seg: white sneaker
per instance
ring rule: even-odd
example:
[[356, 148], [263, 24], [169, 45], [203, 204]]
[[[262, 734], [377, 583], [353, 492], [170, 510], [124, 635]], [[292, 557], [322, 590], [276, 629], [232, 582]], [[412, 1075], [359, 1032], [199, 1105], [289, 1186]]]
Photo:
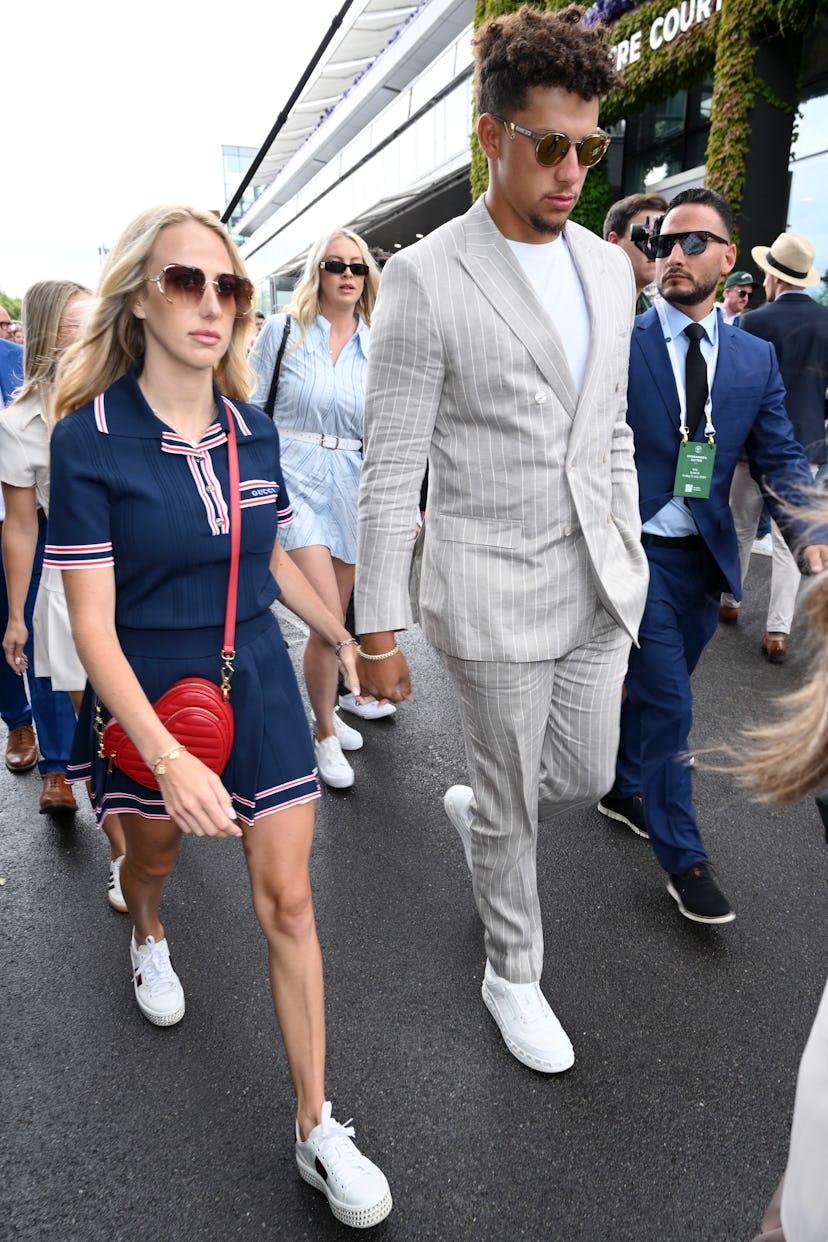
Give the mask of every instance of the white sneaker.
[[[335, 735], [343, 751], [358, 751], [363, 747], [364, 741], [362, 735], [343, 720], [339, 714], [338, 707], [333, 714], [333, 719]], [[310, 717], [312, 725], [315, 731], [317, 721], [314, 712], [311, 710]]]
[[375, 720], [391, 716], [396, 713], [396, 706], [388, 700], [382, 701], [372, 698], [362, 704], [355, 695], [349, 692], [338, 697], [339, 707], [366, 720]]
[[542, 993], [539, 983], [513, 984], [499, 977], [487, 961], [482, 988], [483, 1001], [493, 1017], [510, 1052], [523, 1064], [544, 1073], [557, 1073], [568, 1069], [575, 1063], [574, 1051], [567, 1035]]
[[133, 930], [130, 946], [135, 997], [142, 1014], [153, 1024], [159, 1026], [173, 1025], [183, 1018], [185, 1011], [185, 1001], [182, 985], [172, 965], [166, 937], [157, 942], [149, 935], [143, 945], [136, 946]]
[[120, 912], [127, 912], [127, 907], [120, 884], [120, 869], [126, 855], [122, 855], [109, 863], [108, 900], [111, 907]]
[[472, 868], [471, 845], [471, 802], [474, 794], [470, 786], [463, 785], [456, 785], [449, 788], [444, 797], [444, 810], [460, 836], [464, 851], [466, 863], [471, 873]]
[[392, 1210], [392, 1199], [387, 1179], [380, 1169], [363, 1155], [352, 1140], [355, 1132], [349, 1120], [344, 1126], [333, 1119], [331, 1103], [327, 1101], [322, 1106], [321, 1121], [302, 1142], [297, 1122], [295, 1130], [295, 1156], [300, 1176], [308, 1183], [325, 1194], [335, 1218], [353, 1228], [369, 1228], [384, 1220]]
[[345, 758], [339, 741], [336, 736], [314, 741], [314, 748], [317, 764], [318, 773], [324, 783], [334, 788], [350, 788], [354, 783], [354, 770]]

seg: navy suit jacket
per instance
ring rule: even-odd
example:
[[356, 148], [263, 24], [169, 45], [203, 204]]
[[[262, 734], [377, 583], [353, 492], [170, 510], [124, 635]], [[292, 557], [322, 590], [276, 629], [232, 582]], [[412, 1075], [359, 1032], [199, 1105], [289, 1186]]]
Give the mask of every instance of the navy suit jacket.
[[0, 390], [4, 404], [8, 404], [13, 398], [16, 391], [23, 383], [23, 346], [16, 342], [0, 339]]
[[[776, 498], [795, 503], [802, 487], [812, 488], [812, 476], [802, 448], [796, 440], [785, 407], [785, 392], [772, 345], [720, 321], [718, 355], [712, 391], [712, 417], [715, 428], [716, 453], [709, 500], [691, 499], [687, 502], [698, 528], [721, 572], [723, 588], [742, 598], [737, 541], [729, 499], [732, 476], [740, 454], [747, 457], [753, 477], [776, 495], [767, 495], [772, 514], [793, 548], [815, 541], [806, 528], [792, 520]], [[650, 520], [673, 496], [679, 443], [679, 398], [659, 318], [655, 308], [636, 318], [632, 333], [628, 393], [628, 421], [634, 432], [642, 524]], [[704, 440], [704, 422], [702, 418], [694, 439]]]
[[805, 293], [786, 293], [772, 302], [742, 317], [740, 325], [744, 331], [773, 343], [786, 390], [786, 405], [796, 437], [805, 449], [809, 462], [822, 465], [827, 459], [825, 425], [825, 396], [828, 385], [828, 308], [821, 306]]

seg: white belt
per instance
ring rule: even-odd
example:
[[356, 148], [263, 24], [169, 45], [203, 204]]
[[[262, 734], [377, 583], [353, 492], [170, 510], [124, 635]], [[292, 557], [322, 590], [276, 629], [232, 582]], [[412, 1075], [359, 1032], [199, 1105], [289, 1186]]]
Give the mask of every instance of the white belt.
[[362, 440], [348, 439], [325, 433], [313, 433], [280, 427], [279, 432], [281, 436], [307, 442], [328, 449], [335, 449], [355, 451], [363, 449]]

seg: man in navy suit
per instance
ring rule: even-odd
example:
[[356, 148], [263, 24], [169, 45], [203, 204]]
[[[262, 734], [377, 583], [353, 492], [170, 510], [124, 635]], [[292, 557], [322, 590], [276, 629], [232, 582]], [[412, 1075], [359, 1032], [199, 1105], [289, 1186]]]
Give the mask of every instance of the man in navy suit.
[[[786, 390], [786, 407], [798, 442], [804, 447], [813, 475], [826, 463], [825, 396], [828, 385], [828, 309], [815, 302], [804, 290], [820, 283], [814, 264], [815, 247], [802, 235], [783, 232], [771, 246], [753, 247], [752, 256], [765, 273], [766, 305], [742, 317], [740, 326], [747, 332], [773, 344]], [[765, 632], [761, 646], [762, 653], [773, 663], [782, 663], [787, 656], [787, 637], [791, 630], [800, 578], [799, 570], [777, 528], [772, 530], [773, 554], [770, 597]], [[751, 477], [746, 463], [741, 463], [735, 472], [730, 497], [737, 532], [743, 581], [749, 561], [750, 552], [764, 498], [758, 483]], [[721, 600], [720, 618], [729, 624], [738, 621], [738, 602], [726, 593]]]
[[656, 280], [662, 299], [635, 321], [632, 335], [628, 393], [628, 421], [634, 432], [643, 540], [651, 576], [638, 647], [632, 650], [628, 670], [615, 784], [599, 804], [600, 811], [649, 837], [659, 862], [669, 875], [668, 890], [684, 916], [699, 923], [726, 924], [735, 916], [710, 867], [696, 820], [685, 753], [692, 722], [691, 673], [717, 625], [720, 591], [730, 589], [738, 599], [741, 589], [737, 542], [729, 501], [731, 479], [740, 453], [745, 452], [754, 477], [766, 480], [772, 514], [788, 540], [815, 573], [828, 566], [828, 542], [805, 546], [807, 530], [785, 514], [784, 503], [799, 504], [812, 481], [806, 458], [794, 435], [785, 407], [785, 392], [772, 345], [725, 323], [714, 305], [718, 284], [734, 267], [737, 247], [731, 242], [733, 219], [729, 202], [711, 190], [696, 188], [682, 192], [673, 201], [652, 244], [656, 257]]

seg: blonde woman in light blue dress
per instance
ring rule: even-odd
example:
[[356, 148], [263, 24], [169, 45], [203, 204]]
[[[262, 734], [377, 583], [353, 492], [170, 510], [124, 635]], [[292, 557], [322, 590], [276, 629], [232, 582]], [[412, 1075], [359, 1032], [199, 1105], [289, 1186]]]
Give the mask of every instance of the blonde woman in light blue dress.
[[[288, 315], [291, 322], [279, 373], [273, 418], [279, 429], [282, 466], [294, 509], [294, 522], [283, 538], [285, 548], [332, 612], [344, 619], [353, 587], [356, 555], [357, 498], [362, 461], [362, 425], [371, 315], [379, 282], [379, 270], [364, 241], [349, 229], [339, 229], [323, 237], [311, 248], [302, 277], [285, 312], [268, 318], [248, 359], [257, 379], [252, 400], [265, 407]], [[354, 783], [354, 770], [342, 751], [360, 749], [363, 738], [334, 712], [338, 674], [336, 657], [311, 631], [304, 654], [305, 681], [315, 723], [315, 751], [320, 779], [334, 788], [348, 788]], [[394, 704], [355, 701], [344, 706], [360, 715], [391, 715]]]

